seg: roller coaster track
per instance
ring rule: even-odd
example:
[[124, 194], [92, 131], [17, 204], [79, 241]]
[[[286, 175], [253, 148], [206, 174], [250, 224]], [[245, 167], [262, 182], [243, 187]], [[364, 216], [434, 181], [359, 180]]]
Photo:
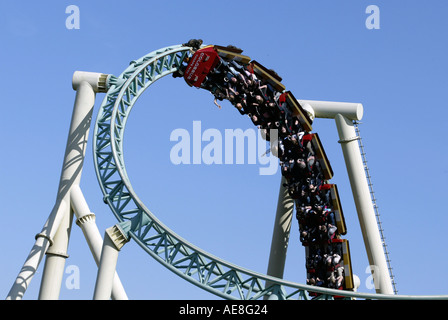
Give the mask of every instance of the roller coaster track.
[[[255, 300], [267, 297], [275, 299], [310, 299], [308, 292], [317, 292], [320, 299], [331, 299], [336, 295], [351, 299], [421, 299], [426, 297], [420, 296], [403, 296], [361, 293], [304, 285], [257, 273], [227, 262], [204, 251], [185, 240], [167, 227], [143, 204], [134, 191], [126, 171], [123, 150], [123, 139], [127, 120], [132, 108], [142, 93], [156, 81], [178, 70], [184, 58], [192, 56], [191, 48], [180, 45], [176, 45], [154, 51], [131, 63], [119, 77], [111, 76], [106, 80], [109, 88], [101, 105], [95, 125], [94, 134], [94, 164], [104, 199], [118, 220], [117, 227], [128, 237], [140, 245], [147, 253], [164, 266], [182, 278], [209, 292], [225, 299], [236, 300]], [[447, 299], [448, 296], [426, 296], [430, 299]]]

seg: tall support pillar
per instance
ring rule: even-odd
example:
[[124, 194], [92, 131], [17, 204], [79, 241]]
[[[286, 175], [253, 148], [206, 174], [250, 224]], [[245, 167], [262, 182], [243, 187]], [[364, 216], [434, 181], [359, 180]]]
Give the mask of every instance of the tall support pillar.
[[[99, 231], [95, 221], [95, 214], [91, 212], [79, 186], [74, 186], [71, 192], [71, 198], [72, 206], [77, 218], [76, 223], [82, 230], [96, 264], [99, 266], [100, 262], [103, 243], [103, 239]], [[117, 273], [115, 273], [113, 281], [111, 296], [113, 300], [127, 300], [128, 298]]]
[[107, 300], [111, 298], [116, 271], [118, 256], [121, 249], [129, 240], [125, 232], [121, 229], [120, 225], [116, 225], [107, 229], [105, 233], [101, 255], [95, 287], [93, 299], [96, 300]]
[[11, 288], [6, 298], [8, 300], [18, 300], [22, 299], [34, 275], [48, 248], [53, 244], [53, 240], [56, 229], [60, 224], [61, 220], [63, 217], [63, 213], [69, 205], [66, 201], [62, 200], [63, 201], [57, 201], [50, 214], [40, 233], [36, 235], [34, 244]]
[[[279, 278], [283, 278], [285, 264], [291, 226], [294, 206], [294, 200], [291, 198], [287, 189], [284, 185], [286, 183], [286, 179], [282, 176], [280, 187], [276, 214], [271, 245], [269, 261], [268, 266], [267, 275]], [[267, 280], [265, 287], [269, 287], [272, 283]], [[269, 297], [270, 299], [275, 297]]]
[[68, 254], [67, 250], [70, 236], [73, 219], [73, 211], [67, 206], [62, 220], [54, 238], [54, 244], [47, 249], [46, 256], [41, 286], [38, 299], [41, 300], [53, 300], [59, 297], [66, 260], [68, 258]]
[[[70, 204], [70, 192], [73, 185], [79, 185], [91, 122], [96, 93], [90, 83], [83, 79], [76, 87], [76, 95], [66, 149], [58, 193], [58, 198], [66, 198]], [[63, 214], [63, 219], [64, 223], [60, 225], [56, 233], [54, 245], [48, 249], [39, 295], [39, 300], [54, 300], [59, 298], [60, 289], [64, 272], [65, 261], [68, 256], [67, 251], [72, 222], [73, 212], [70, 207]], [[70, 219], [65, 216], [70, 215]]]
[[373, 278], [375, 287], [377, 293], [388, 294], [394, 294], [391, 280], [384, 252], [381, 238], [373, 206], [361, 156], [354, 126], [352, 121], [340, 114], [336, 114], [335, 119], [337, 128], [349, 178], [361, 228]]
[[299, 100], [300, 104], [312, 112], [312, 117], [334, 119], [336, 124], [349, 178], [359, 221], [372, 274], [376, 291], [377, 293], [388, 294], [394, 294], [393, 288], [378, 226], [361, 155], [359, 148], [358, 139], [354, 126], [353, 121], [358, 121], [362, 119], [364, 110], [362, 104], [358, 103], [323, 101], [303, 100]]
[[75, 184], [79, 186], [93, 110], [96, 92], [105, 92], [108, 75], [76, 71], [73, 76], [72, 85], [76, 95], [68, 137], [57, 196], [55, 205], [42, 230], [36, 237], [35, 243], [21, 270], [8, 294], [7, 299], [16, 300], [22, 298], [46, 252], [50, 258], [46, 262], [43, 274], [39, 299], [57, 299], [59, 294], [67, 252], [67, 248], [72, 219], [67, 217], [70, 213], [70, 191]]

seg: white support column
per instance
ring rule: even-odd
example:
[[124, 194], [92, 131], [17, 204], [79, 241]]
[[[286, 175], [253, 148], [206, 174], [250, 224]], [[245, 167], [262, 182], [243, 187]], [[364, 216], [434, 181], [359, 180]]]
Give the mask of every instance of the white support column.
[[65, 262], [68, 257], [67, 249], [73, 220], [73, 211], [67, 206], [63, 214], [63, 218], [57, 231], [54, 237], [54, 244], [47, 249], [45, 263], [42, 278], [42, 282], [39, 293], [38, 300], [53, 300], [59, 297], [63, 277], [63, 273], [65, 266]]
[[[66, 219], [62, 227], [61, 223], [70, 211], [70, 190], [75, 185], [79, 185], [93, 110], [96, 92], [104, 91], [106, 87], [107, 75], [99, 73], [82, 72], [76, 71], [73, 76], [72, 85], [76, 95], [69, 132], [59, 186], [55, 205], [41, 232], [36, 237], [35, 243], [7, 297], [12, 300], [21, 299], [30, 283], [44, 255], [48, 251], [50, 246], [54, 246], [57, 240], [56, 249], [49, 260], [46, 264], [42, 279], [41, 290], [38, 299], [58, 299], [59, 289], [65, 263], [69, 233], [67, 229], [71, 225]], [[57, 231], [58, 237], [54, 238]], [[61, 232], [57, 230], [61, 227]]]
[[[275, 219], [268, 266], [267, 275], [279, 278], [283, 278], [285, 264], [292, 220], [294, 205], [294, 201], [290, 196], [288, 190], [283, 184], [286, 183], [286, 179], [282, 176], [279, 193], [276, 215]], [[264, 286], [268, 288], [271, 284], [268, 280]], [[268, 297], [271, 299], [276, 297]]]
[[[96, 264], [99, 266], [100, 262], [103, 243], [103, 239], [99, 231], [95, 221], [95, 215], [91, 212], [79, 186], [73, 186], [71, 193], [71, 198], [72, 206], [77, 218], [76, 223], [82, 230]], [[115, 273], [112, 289], [112, 300], [127, 300], [128, 298], [117, 273]]]
[[53, 245], [53, 239], [57, 228], [60, 224], [60, 222], [63, 217], [63, 213], [69, 205], [63, 200], [56, 203], [40, 234], [37, 234], [35, 242], [31, 250], [6, 298], [8, 300], [18, 300], [22, 299], [37, 269], [49, 246]]
[[311, 109], [316, 118], [324, 118], [335, 119], [341, 145], [351, 186], [352, 191], [360, 225], [364, 240], [366, 250], [374, 281], [376, 292], [386, 294], [394, 294], [386, 259], [370, 193], [362, 159], [353, 122], [361, 120], [363, 116], [363, 106], [359, 103], [336, 102], [305, 100], [299, 100], [299, 103], [307, 109]]
[[345, 160], [348, 174], [357, 211], [361, 229], [374, 281], [376, 292], [384, 294], [394, 294], [392, 284], [382, 243], [367, 181], [354, 127], [353, 122], [340, 114], [335, 117], [341, 145]]
[[[88, 82], [89, 79], [74, 79], [76, 91], [76, 95], [66, 149], [59, 187], [58, 194], [58, 198], [63, 197], [68, 197], [67, 201], [70, 202], [70, 194], [71, 188], [75, 185], [79, 185], [80, 181], [90, 128], [96, 93], [91, 83]], [[54, 300], [59, 298], [60, 287], [64, 271], [65, 261], [68, 256], [67, 251], [71, 226], [71, 222], [61, 225], [59, 230], [55, 239], [55, 251], [50, 247], [47, 253], [47, 258], [43, 274], [39, 299], [46, 300]]]
[[119, 252], [124, 245], [128, 240], [118, 225], [112, 227], [107, 229], [105, 233], [98, 271], [93, 300], [107, 300], [111, 298], [113, 285], [116, 272], [116, 268]]

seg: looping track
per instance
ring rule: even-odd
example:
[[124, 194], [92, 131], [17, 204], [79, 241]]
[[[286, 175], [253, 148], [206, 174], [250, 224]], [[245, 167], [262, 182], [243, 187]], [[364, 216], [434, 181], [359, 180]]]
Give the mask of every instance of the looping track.
[[[105, 200], [119, 222], [119, 227], [157, 261], [184, 279], [224, 299], [245, 300], [262, 299], [266, 296], [277, 299], [309, 299], [308, 292], [320, 293], [320, 298], [332, 298], [333, 295], [371, 299], [398, 298], [397, 296], [357, 293], [294, 283], [254, 272], [227, 262], [204, 251], [182, 238], [159, 221], [142, 202], [134, 192], [126, 171], [123, 152], [123, 140], [126, 123], [131, 110], [141, 94], [154, 82], [178, 70], [184, 59], [193, 55], [188, 46], [176, 45], [154, 51], [131, 63], [119, 77], [109, 77], [109, 89], [103, 101], [96, 121], [94, 135], [94, 160], [96, 172]], [[271, 283], [270, 287], [265, 287], [265, 282]]]

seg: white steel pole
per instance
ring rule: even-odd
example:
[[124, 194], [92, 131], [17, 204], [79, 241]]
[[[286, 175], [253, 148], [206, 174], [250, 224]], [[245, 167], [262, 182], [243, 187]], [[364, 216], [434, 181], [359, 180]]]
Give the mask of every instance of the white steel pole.
[[391, 280], [380, 234], [376, 218], [368, 184], [360, 151], [357, 137], [353, 122], [361, 120], [363, 116], [363, 104], [356, 103], [304, 100], [299, 100], [302, 106], [306, 106], [311, 109], [316, 118], [324, 118], [335, 119], [336, 124], [350, 182], [360, 225], [363, 236], [376, 291], [377, 293], [394, 294]]
[[302, 100], [298, 100], [303, 107], [307, 105], [311, 107], [315, 118], [323, 118], [334, 119], [338, 113], [349, 119], [354, 120], [361, 120], [363, 116], [363, 105], [360, 103], [338, 102], [326, 101]]
[[59, 225], [66, 208], [70, 206], [63, 200], [56, 203], [40, 234], [37, 234], [35, 242], [29, 254], [13, 284], [6, 298], [8, 300], [18, 300], [22, 299], [43, 257], [49, 246], [53, 244], [53, 239], [56, 229]]
[[[95, 92], [91, 84], [85, 80], [81, 80], [76, 86], [76, 95], [66, 149], [59, 187], [58, 197], [67, 197], [70, 202], [70, 192], [73, 185], [79, 185], [81, 176], [91, 121], [95, 100]], [[46, 262], [42, 278], [41, 289], [39, 295], [39, 299], [44, 300], [54, 300], [59, 298], [60, 288], [64, 271], [65, 261], [68, 256], [67, 249], [72, 221], [68, 221], [60, 226], [55, 239], [55, 244], [48, 249]]]
[[[73, 186], [71, 193], [71, 200], [73, 209], [77, 217], [76, 223], [82, 230], [88, 244], [91, 252], [98, 267], [100, 262], [103, 243], [102, 237], [95, 222], [95, 215], [91, 212], [79, 186]], [[112, 300], [127, 300], [128, 298], [117, 273], [115, 273], [112, 289]]]
[[[106, 89], [107, 75], [103, 74], [77, 71], [73, 76], [72, 83], [73, 89], [77, 91], [67, 144], [56, 201], [55, 205], [41, 232], [37, 234], [35, 243], [31, 251], [19, 273], [6, 299], [16, 300], [22, 298], [34, 275], [44, 255], [50, 246], [54, 245], [55, 235], [58, 230], [63, 219], [70, 211], [70, 201], [69, 197], [71, 186], [79, 184], [81, 175], [90, 124], [95, 98], [95, 93]], [[50, 259], [48, 269], [59, 271], [50, 275], [44, 270], [40, 295], [40, 299], [56, 299], [55, 293], [60, 291], [54, 287], [59, 283], [63, 273], [61, 259], [65, 262], [66, 249], [59, 250], [68, 242], [67, 223], [64, 224], [58, 237], [59, 248], [55, 253], [55, 258]]]
[[116, 268], [119, 252], [124, 245], [128, 240], [119, 227], [116, 225], [107, 229], [105, 233], [101, 255], [95, 287], [93, 299], [96, 300], [107, 300], [111, 298], [112, 290], [116, 272]]
[[65, 262], [68, 257], [67, 249], [70, 235], [73, 218], [73, 212], [68, 206], [63, 214], [63, 218], [57, 231], [54, 237], [54, 243], [47, 250], [41, 285], [38, 300], [54, 300], [59, 297], [62, 281]]
[[336, 114], [335, 119], [337, 128], [349, 178], [361, 228], [375, 286], [376, 292], [384, 294], [394, 294], [382, 243], [368, 185], [365, 174], [364, 167], [358, 144], [356, 132], [352, 121], [340, 114]]
[[[286, 179], [282, 176], [279, 193], [276, 215], [275, 219], [268, 266], [267, 275], [279, 278], [283, 278], [286, 256], [289, 240], [292, 219], [294, 206], [294, 202], [289, 194], [288, 189], [283, 185], [286, 183]], [[264, 286], [269, 287], [271, 284], [268, 280]], [[269, 299], [274, 299], [276, 298], [270, 295]], [[269, 297], [265, 297], [266, 300]]]

